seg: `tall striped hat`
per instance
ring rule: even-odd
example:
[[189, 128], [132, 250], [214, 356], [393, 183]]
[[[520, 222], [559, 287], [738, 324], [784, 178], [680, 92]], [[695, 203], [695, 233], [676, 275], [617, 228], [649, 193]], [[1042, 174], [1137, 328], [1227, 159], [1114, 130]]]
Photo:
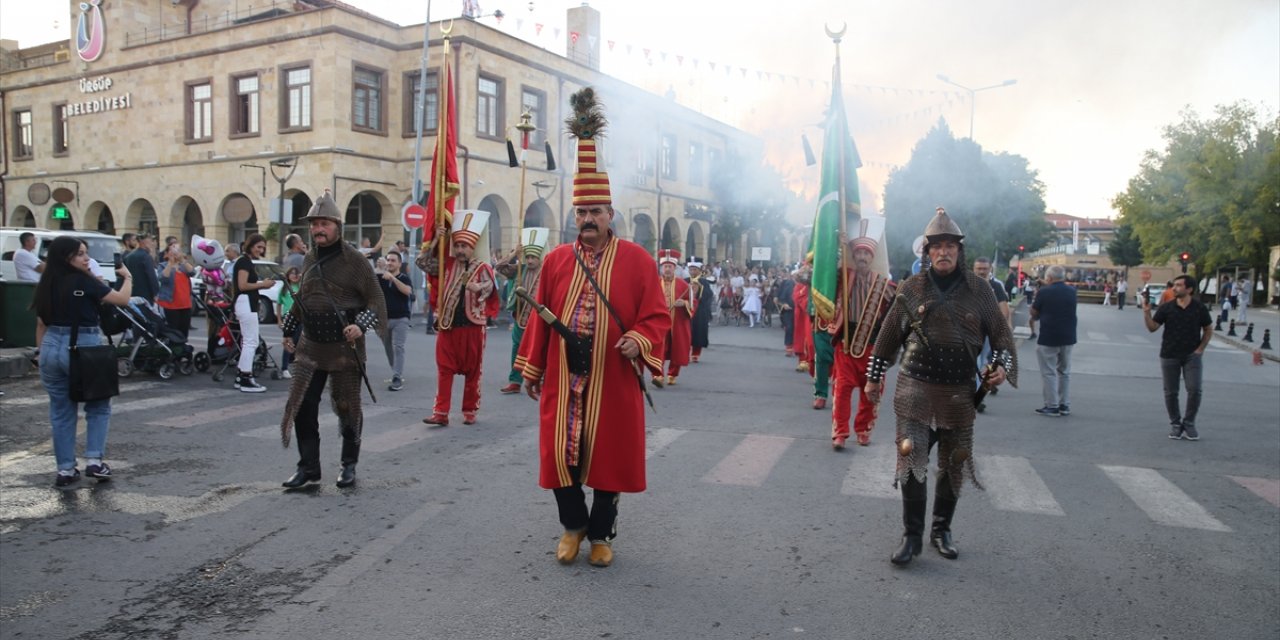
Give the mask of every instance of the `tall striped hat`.
[[593, 88], [586, 87], [571, 96], [570, 101], [573, 113], [566, 121], [571, 134], [577, 141], [578, 161], [577, 171], [574, 175], [572, 205], [577, 206], [602, 204], [610, 206], [611, 200], [609, 179], [607, 173], [599, 170], [596, 139], [603, 137], [603, 132], [607, 124], [602, 107], [598, 102]]
[[550, 229], [545, 227], [534, 227], [523, 229], [521, 239], [523, 256], [531, 256], [541, 258], [547, 248], [548, 241], [550, 237]]

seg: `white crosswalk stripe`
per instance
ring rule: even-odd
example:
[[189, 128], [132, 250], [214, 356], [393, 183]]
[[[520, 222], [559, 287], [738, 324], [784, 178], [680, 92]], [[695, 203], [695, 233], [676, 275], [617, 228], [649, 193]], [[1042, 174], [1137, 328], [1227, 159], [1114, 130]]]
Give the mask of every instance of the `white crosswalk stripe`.
[[1054, 498], [1051, 492], [1026, 458], [992, 455], [983, 457], [981, 461], [981, 477], [994, 506], [1000, 510], [1062, 516], [1066, 514]]
[[[280, 436], [279, 415], [275, 421], [264, 426], [241, 432], [237, 435], [245, 437], [269, 439], [278, 439]], [[366, 441], [371, 434], [370, 419], [394, 411], [396, 407], [384, 405], [375, 405], [362, 408], [365, 421], [365, 430], [362, 435]], [[318, 418], [319, 428], [323, 433], [330, 430], [336, 430], [338, 426], [338, 419], [335, 413], [325, 413]], [[418, 421], [422, 428], [427, 427]]]
[[747, 436], [704, 477], [703, 481], [712, 483], [748, 486], [761, 486], [774, 466], [794, 440], [793, 438], [754, 434]]
[[678, 438], [687, 432], [684, 430], [664, 427], [653, 430], [648, 433], [646, 439], [646, 459], [652, 458], [654, 454], [663, 449]]
[[[112, 402], [112, 415], [125, 412], [147, 410], [178, 404], [191, 402], [191, 397], [181, 396], [161, 396], [123, 402]], [[215, 398], [222, 398], [233, 395], [238, 395], [239, 392], [219, 391], [201, 395], [202, 399]]]
[[273, 410], [279, 411], [283, 407], [285, 398], [282, 396], [266, 399], [256, 402], [215, 409], [191, 415], [181, 415], [147, 421], [147, 425], [164, 426], [175, 428], [189, 428], [205, 424], [220, 422]]
[[1211, 531], [1230, 532], [1231, 528], [1214, 518], [1199, 504], [1169, 480], [1153, 469], [1120, 466], [1098, 465], [1133, 502], [1155, 522], [1169, 526], [1202, 529]]
[[1090, 340], [1101, 342], [1110, 342], [1110, 337], [1106, 333], [1094, 331], [1088, 331], [1087, 334]]
[[1142, 344], [1144, 345], [1152, 343], [1149, 338], [1143, 336], [1131, 334], [1126, 334], [1125, 337], [1131, 342], [1137, 344]]
[[874, 444], [866, 448], [860, 447], [853, 449], [854, 455], [841, 487], [841, 495], [856, 495], [875, 498], [894, 498], [899, 496], [901, 492], [893, 486], [896, 461], [896, 450], [891, 441], [884, 444]]

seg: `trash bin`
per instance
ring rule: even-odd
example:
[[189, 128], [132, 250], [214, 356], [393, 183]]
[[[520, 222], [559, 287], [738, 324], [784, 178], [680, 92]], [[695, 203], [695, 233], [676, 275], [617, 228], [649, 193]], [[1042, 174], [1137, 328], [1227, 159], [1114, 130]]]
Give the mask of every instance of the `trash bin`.
[[31, 308], [37, 283], [8, 281], [0, 281], [0, 344], [7, 348], [16, 347], [37, 347], [35, 341], [36, 316]]

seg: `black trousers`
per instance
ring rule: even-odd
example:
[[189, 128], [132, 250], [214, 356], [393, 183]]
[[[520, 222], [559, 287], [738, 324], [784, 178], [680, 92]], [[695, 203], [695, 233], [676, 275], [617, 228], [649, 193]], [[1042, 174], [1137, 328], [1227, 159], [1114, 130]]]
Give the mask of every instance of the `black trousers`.
[[779, 311], [779, 316], [784, 332], [784, 346], [793, 347], [794, 335], [794, 309], [785, 309]]
[[[318, 474], [320, 470], [320, 440], [318, 420], [319, 404], [329, 375], [327, 371], [315, 370], [294, 419], [294, 426], [300, 458], [298, 468], [306, 472]], [[358, 463], [360, 445], [359, 434], [352, 428], [340, 422], [340, 430], [343, 440], [341, 459], [342, 466]]]
[[593, 500], [589, 513], [583, 486], [580, 482], [580, 467], [570, 467], [570, 472], [574, 482], [572, 486], [553, 489], [559, 512], [559, 520], [566, 530], [577, 531], [586, 528], [588, 541], [612, 541], [616, 536], [617, 505], [620, 496], [619, 492], [612, 492], [593, 489]]
[[184, 337], [188, 335], [190, 331], [192, 312], [191, 308], [183, 309], [166, 309], [164, 311], [167, 325], [183, 333]]

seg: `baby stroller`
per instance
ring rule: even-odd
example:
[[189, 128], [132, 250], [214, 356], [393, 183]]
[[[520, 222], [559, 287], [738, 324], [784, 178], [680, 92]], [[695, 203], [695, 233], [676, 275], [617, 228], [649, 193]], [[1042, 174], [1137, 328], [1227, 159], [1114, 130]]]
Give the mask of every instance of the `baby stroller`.
[[[208, 315], [211, 325], [210, 351], [196, 353], [194, 357], [194, 367], [203, 373], [215, 365], [221, 365], [211, 376], [215, 382], [220, 382], [224, 379], [226, 370], [236, 368], [241, 352], [241, 339], [239, 325], [230, 309], [230, 305], [224, 302], [205, 304], [202, 300], [201, 305]], [[276, 380], [280, 378], [280, 369], [265, 340], [260, 338], [255, 353], [252, 365], [253, 375], [257, 376], [267, 369], [271, 369], [270, 379]]]
[[194, 372], [193, 359], [193, 350], [186, 342], [186, 336], [181, 332], [167, 325], [163, 316], [150, 307], [143, 298], [132, 298], [126, 307], [111, 307], [111, 313], [105, 313], [100, 326], [109, 337], [114, 333], [123, 334], [116, 346], [118, 373], [120, 377], [128, 377], [135, 371], [139, 370], [157, 373], [161, 379], [169, 380], [176, 371], [188, 376]]

